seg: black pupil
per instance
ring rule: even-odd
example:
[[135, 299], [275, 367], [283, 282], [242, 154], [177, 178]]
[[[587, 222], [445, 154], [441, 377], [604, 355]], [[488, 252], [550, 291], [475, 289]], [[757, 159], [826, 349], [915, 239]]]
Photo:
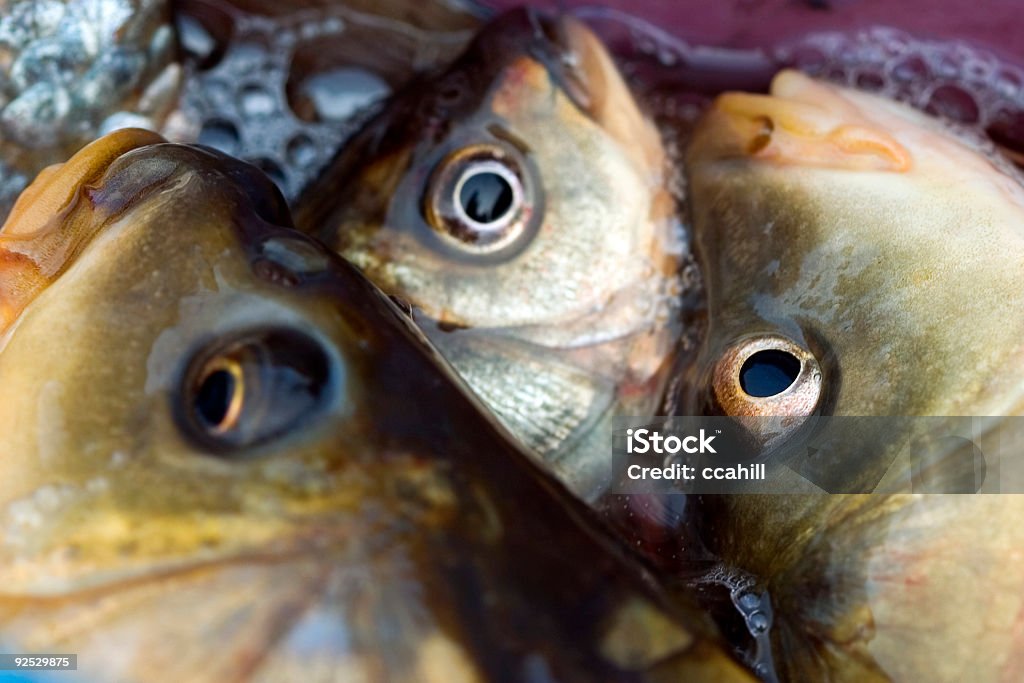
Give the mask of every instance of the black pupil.
[[742, 388], [748, 395], [756, 397], [765, 397], [774, 396], [783, 392], [793, 384], [800, 372], [800, 362], [792, 353], [776, 350], [763, 350], [752, 354], [745, 362], [740, 371], [740, 383]]
[[494, 172], [485, 171], [474, 174], [464, 181], [459, 192], [459, 200], [467, 216], [474, 221], [481, 224], [487, 224], [497, 221], [506, 215], [512, 207], [513, 199], [513, 190], [508, 180], [499, 174]]
[[208, 375], [203, 381], [196, 397], [196, 412], [206, 426], [216, 427], [222, 424], [228, 413], [235, 388], [235, 380], [232, 374], [225, 370], [216, 370]]

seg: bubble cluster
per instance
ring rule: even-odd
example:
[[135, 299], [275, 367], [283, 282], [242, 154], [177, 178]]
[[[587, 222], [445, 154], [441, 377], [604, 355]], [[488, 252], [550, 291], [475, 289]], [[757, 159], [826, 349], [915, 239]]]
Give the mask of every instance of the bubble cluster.
[[[310, 8], [273, 16], [250, 14], [220, 0], [199, 0], [185, 3], [175, 20], [189, 69], [181, 105], [167, 129], [168, 136], [179, 141], [197, 141], [254, 164], [269, 175], [289, 200], [295, 199], [388, 94], [416, 72], [447, 59], [469, 39], [469, 31], [430, 31], [380, 16], [366, 14], [341, 6]], [[371, 68], [381, 44], [389, 44], [389, 55]]]
[[778, 680], [772, 656], [770, 636], [773, 619], [773, 611], [769, 594], [765, 591], [760, 591], [753, 576], [741, 570], [722, 564], [716, 564], [703, 574], [690, 582], [693, 587], [705, 590], [709, 588], [727, 591], [732, 606], [742, 620], [746, 630], [753, 642], [753, 648], [741, 648], [736, 652], [765, 683], [774, 683]]
[[168, 4], [162, 0], [14, 0], [4, 3], [0, 18], [0, 216], [5, 215], [28, 180], [48, 164], [60, 162], [87, 142], [114, 129], [129, 126], [156, 129], [176, 100], [182, 72], [173, 59], [174, 37], [168, 19]]
[[[213, 5], [220, 11], [179, 16], [178, 25], [182, 46], [188, 52], [190, 73], [183, 96], [178, 128], [171, 131], [173, 138], [190, 139], [253, 163], [266, 172], [287, 197], [293, 197], [329, 160], [329, 156], [352, 131], [344, 126], [312, 125], [296, 117], [290, 110], [284, 89], [289, 75], [291, 53], [304, 25], [292, 17], [281, 19], [246, 14], [228, 5]], [[344, 32], [344, 22], [323, 25], [318, 30]], [[230, 36], [218, 35], [223, 23], [230, 27]], [[295, 154], [295, 149], [308, 149], [309, 153]]]
[[878, 27], [857, 32], [813, 34], [775, 49], [772, 58], [781, 66], [790, 66], [837, 84], [872, 92], [907, 104], [946, 121], [952, 130], [985, 153], [991, 153], [993, 143], [1010, 159], [1020, 162], [1024, 145], [1024, 70], [1002, 60], [992, 52], [959, 42], [941, 42], [918, 39], [896, 29]]
[[813, 33], [766, 50], [725, 49], [688, 43], [636, 17], [605, 9], [583, 11], [582, 16], [611, 44], [624, 69], [655, 115], [685, 129], [697, 119], [714, 95], [725, 90], [765, 91], [777, 70], [789, 67], [828, 81], [897, 100], [943, 120], [952, 132], [1014, 174], [1006, 159], [1024, 164], [1024, 70], [987, 50], [961, 42], [924, 40], [890, 27], [875, 27], [858, 31]]

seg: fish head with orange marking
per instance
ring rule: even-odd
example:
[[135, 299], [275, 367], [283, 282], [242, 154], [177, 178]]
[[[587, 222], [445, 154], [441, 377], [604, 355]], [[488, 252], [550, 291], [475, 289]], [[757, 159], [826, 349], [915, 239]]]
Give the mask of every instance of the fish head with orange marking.
[[[688, 410], [739, 416], [746, 424], [782, 425], [777, 434], [761, 433], [795, 474], [781, 494], [704, 497], [699, 513], [712, 552], [761, 578], [773, 599], [775, 658], [783, 680], [940, 681], [1005, 681], [1021, 677], [1021, 598], [1024, 501], [1020, 495], [914, 495], [910, 494], [1020, 491], [1020, 418], [1024, 396], [1024, 197], [1019, 173], [983, 143], [901, 103], [816, 81], [795, 72], [781, 72], [766, 95], [731, 93], [720, 96], [695, 132], [686, 161], [693, 229], [707, 284], [709, 333], [685, 387]], [[875, 495], [827, 495], [825, 491], [871, 493]]]
[[[884, 98], [822, 83], [788, 70], [776, 76], [769, 95], [730, 93], [720, 96], [697, 129], [686, 159], [693, 227], [707, 283], [710, 329], [688, 389], [690, 408], [715, 404], [729, 414], [809, 414], [817, 410], [839, 415], [1007, 415], [1024, 408], [1024, 314], [1024, 190], [1014, 169], [937, 120]], [[758, 396], [743, 393], [740, 370], [752, 356], [773, 352], [791, 357], [790, 390]]]

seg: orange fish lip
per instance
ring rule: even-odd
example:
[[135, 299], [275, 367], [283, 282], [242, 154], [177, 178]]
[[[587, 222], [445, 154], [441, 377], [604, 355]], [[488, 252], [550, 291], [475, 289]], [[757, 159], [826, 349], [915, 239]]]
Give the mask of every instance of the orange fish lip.
[[113, 161], [124, 154], [137, 148], [167, 142], [162, 136], [144, 129], [128, 128], [115, 131], [85, 146], [65, 163], [50, 166], [41, 171], [34, 181], [21, 193], [6, 221], [0, 229], [0, 237], [32, 234], [44, 228], [51, 218], [69, 204], [80, 186], [100, 178]]
[[705, 151], [717, 158], [749, 158], [781, 165], [806, 166], [852, 170], [884, 171], [901, 173], [912, 169], [910, 152], [897, 140], [872, 121], [855, 105], [834, 92], [831, 88], [795, 72], [783, 71], [774, 78], [769, 96], [729, 91], [719, 96], [704, 119]]
[[8, 328], [21, 312], [67, 265], [69, 257], [92, 236], [88, 230], [70, 229], [64, 234], [56, 229], [54, 221], [65, 214], [74, 203], [84, 187], [97, 181], [116, 159], [137, 148], [165, 142], [158, 134], [140, 129], [122, 129], [101, 138], [86, 146], [65, 163], [48, 167], [20, 195], [5, 223], [0, 229], [0, 332]]

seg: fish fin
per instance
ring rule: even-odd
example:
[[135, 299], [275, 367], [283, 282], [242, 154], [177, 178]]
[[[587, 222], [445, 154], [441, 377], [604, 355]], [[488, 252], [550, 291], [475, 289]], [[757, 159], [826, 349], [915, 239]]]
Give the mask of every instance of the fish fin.
[[781, 164], [824, 167], [852, 170], [908, 171], [911, 165], [910, 153], [899, 142], [862, 114], [859, 108], [832, 88], [793, 71], [782, 71], [773, 81], [770, 95], [729, 92], [718, 97], [708, 119], [708, 125], [720, 127], [715, 136], [718, 156], [748, 156]]
[[69, 220], [83, 188], [99, 179], [113, 160], [132, 149], [166, 141], [155, 133], [139, 129], [122, 129], [103, 137], [86, 146], [65, 163], [46, 167], [21, 194], [0, 230], [0, 331], [5, 330], [35, 296], [66, 268], [69, 262], [92, 236], [96, 226], [93, 221]]
[[468, 331], [446, 332], [434, 331], [427, 334], [471, 388], [497, 416], [500, 422], [534, 452], [547, 455], [550, 460], [582, 438], [610, 408], [614, 400], [615, 388], [612, 383], [597, 375], [560, 358], [558, 352], [500, 335]]
[[[217, 681], [348, 680], [417, 680], [418, 648], [434, 635], [428, 627], [411, 620], [395, 621], [395, 602], [421, 599], [406, 586], [419, 586], [405, 574], [404, 565], [386, 556], [372, 563], [347, 555], [332, 572], [311, 558], [289, 557], [275, 562], [259, 556], [240, 562], [217, 562], [141, 580], [130, 580], [56, 599], [35, 599], [0, 595], [0, 622], [6, 634], [18, 634], [16, 643], [2, 642], [8, 648], [77, 652], [84, 680], [212, 683]], [[395, 642], [385, 649], [359, 631], [352, 633], [352, 624], [364, 624], [368, 634], [386, 624]], [[114, 651], [127, 635], [133, 645], [123, 657]], [[367, 576], [373, 576], [372, 587], [367, 587]]]

